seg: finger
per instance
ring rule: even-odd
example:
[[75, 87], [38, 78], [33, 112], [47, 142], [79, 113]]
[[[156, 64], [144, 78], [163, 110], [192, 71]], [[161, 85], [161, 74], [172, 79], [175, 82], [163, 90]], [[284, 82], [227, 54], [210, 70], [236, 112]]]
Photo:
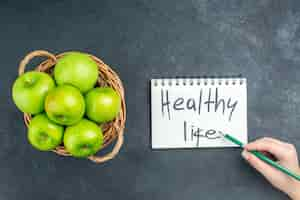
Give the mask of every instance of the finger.
[[249, 152], [248, 153], [245, 149], [242, 153], [243, 158], [254, 168], [260, 173], [267, 179], [270, 181], [274, 180], [274, 177], [275, 179], [278, 172], [278, 171], [258, 158]]
[[285, 142], [281, 140], [275, 139], [276, 138], [265, 137], [264, 139], [274, 143], [277, 143], [279, 145], [284, 146], [284, 148], [290, 148], [291, 144], [287, 142]]
[[270, 138], [261, 138], [263, 139], [259, 139], [244, 146], [245, 149], [249, 151], [257, 150], [258, 151], [264, 151], [268, 152], [272, 154], [278, 159], [280, 160], [285, 158], [286, 156], [286, 145], [283, 143], [274, 139]]
[[[266, 141], [270, 142], [275, 143], [278, 145], [283, 145], [288, 144], [280, 140], [274, 138], [268, 137], [264, 137], [259, 139], [258, 139], [253, 142], [262, 141]], [[251, 143], [253, 143], [252, 141]]]
[[277, 145], [282, 145], [286, 144], [286, 143], [280, 140], [273, 138], [269, 137], [266, 137], [262, 138], [262, 139], [270, 141], [279, 144]]

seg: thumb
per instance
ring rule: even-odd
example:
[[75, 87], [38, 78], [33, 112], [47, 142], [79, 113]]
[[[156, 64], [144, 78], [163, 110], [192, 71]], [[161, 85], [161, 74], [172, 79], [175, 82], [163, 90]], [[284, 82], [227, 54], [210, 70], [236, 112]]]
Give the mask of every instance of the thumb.
[[258, 158], [256, 156], [245, 150], [242, 153], [242, 157], [254, 168], [259, 172], [268, 180], [272, 182], [275, 178], [276, 180], [276, 175], [278, 172], [278, 171]]

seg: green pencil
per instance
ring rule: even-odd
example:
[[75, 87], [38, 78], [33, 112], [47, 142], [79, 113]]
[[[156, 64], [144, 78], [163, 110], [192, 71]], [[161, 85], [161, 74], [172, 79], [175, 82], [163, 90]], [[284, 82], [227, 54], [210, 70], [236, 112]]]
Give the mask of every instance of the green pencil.
[[[275, 168], [281, 171], [289, 176], [294, 178], [299, 181], [300, 181], [300, 175], [295, 174], [285, 167], [272, 160], [260, 152], [256, 151], [250, 151], [250, 153], [251, 153], [263, 161], [269, 164]], [[222, 132], [223, 137], [238, 145], [243, 148], [244, 144], [237, 139], [227, 134], [223, 134]]]

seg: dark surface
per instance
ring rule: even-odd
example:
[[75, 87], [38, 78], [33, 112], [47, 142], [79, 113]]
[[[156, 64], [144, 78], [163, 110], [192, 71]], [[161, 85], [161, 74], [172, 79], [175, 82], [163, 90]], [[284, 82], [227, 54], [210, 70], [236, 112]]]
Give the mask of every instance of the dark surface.
[[[0, 129], [0, 200], [28, 199], [32, 200], [45, 199], [71, 200], [80, 199], [161, 199], [165, 200], [200, 199], [210, 200], [215, 199], [287, 199], [284, 195], [274, 189], [241, 159], [239, 150], [233, 149], [151, 151], [149, 147], [150, 123], [149, 117], [148, 82], [150, 78], [213, 74], [242, 74], [248, 78], [248, 123], [250, 140], [263, 136], [273, 136], [294, 143], [300, 152], [300, 1], [263, 0], [259, 1], [242, 1], [238, 0], [222, 1], [195, 0], [187, 1], [174, 0], [154, 1], [147, 0], [121, 1], [110, 0], [88, 1], [43, 1], [38, 2], [5, 0], [0, 3], [1, 80]], [[118, 157], [112, 161], [99, 165], [83, 160], [60, 157], [52, 153], [45, 153], [34, 150], [26, 140], [26, 130], [22, 121], [22, 116], [12, 103], [10, 89], [17, 74], [17, 65], [25, 54], [36, 49], [45, 49], [55, 53], [71, 50], [78, 50], [90, 52], [100, 57], [118, 72], [124, 83], [126, 90], [128, 117], [125, 143]]]

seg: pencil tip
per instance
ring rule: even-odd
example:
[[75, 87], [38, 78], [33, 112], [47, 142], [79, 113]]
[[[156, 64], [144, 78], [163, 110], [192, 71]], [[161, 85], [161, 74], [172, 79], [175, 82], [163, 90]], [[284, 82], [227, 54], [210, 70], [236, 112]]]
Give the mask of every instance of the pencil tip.
[[223, 132], [219, 131], [217, 132], [223, 137], [225, 137], [225, 134]]

